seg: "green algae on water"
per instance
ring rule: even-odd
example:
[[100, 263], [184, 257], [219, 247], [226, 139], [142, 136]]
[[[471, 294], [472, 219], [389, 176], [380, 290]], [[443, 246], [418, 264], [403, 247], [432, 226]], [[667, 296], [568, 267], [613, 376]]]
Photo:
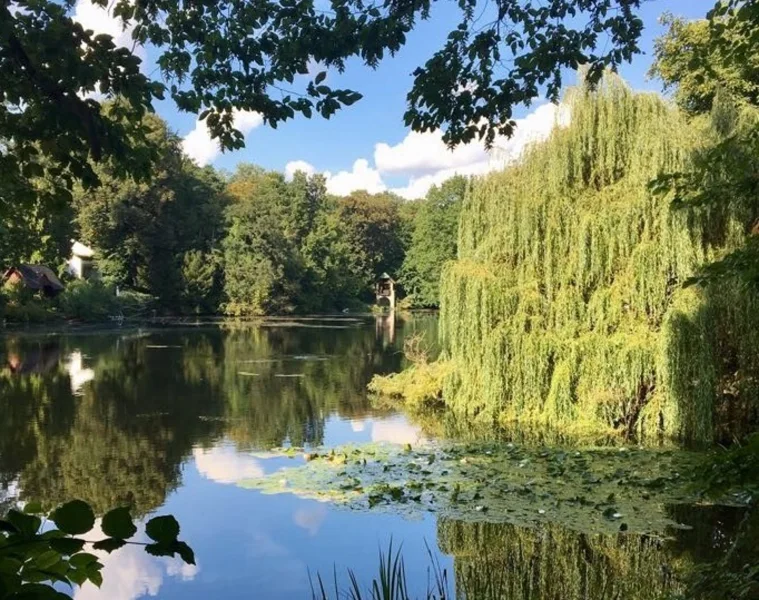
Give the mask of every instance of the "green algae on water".
[[[698, 502], [700, 497], [694, 492], [692, 473], [701, 456], [692, 452], [632, 448], [572, 450], [493, 444], [434, 445], [418, 448], [378, 444], [348, 446], [310, 453], [303, 464], [254, 479], [245, 480], [239, 485], [269, 493], [292, 493], [302, 497], [332, 502], [351, 509], [392, 511], [412, 516], [433, 512], [447, 518], [471, 521], [503, 522], [521, 526], [536, 526], [554, 523], [579, 532], [606, 534], [623, 532], [658, 535], [664, 535], [668, 527], [689, 527], [672, 520], [664, 508], [670, 504]], [[282, 456], [275, 452], [268, 456]]]

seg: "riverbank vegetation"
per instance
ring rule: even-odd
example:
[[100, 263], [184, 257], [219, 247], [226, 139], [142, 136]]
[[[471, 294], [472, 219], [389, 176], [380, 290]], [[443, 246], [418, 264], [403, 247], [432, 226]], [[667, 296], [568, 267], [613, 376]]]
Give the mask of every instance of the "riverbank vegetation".
[[[113, 316], [220, 314], [240, 316], [365, 310], [374, 300], [371, 287], [382, 273], [392, 273], [409, 295], [405, 306], [436, 306], [441, 265], [455, 254], [457, 212], [467, 180], [461, 177], [432, 188], [426, 200], [406, 201], [390, 193], [370, 194], [358, 191], [342, 198], [327, 194], [324, 177], [297, 172], [291, 179], [252, 165], [239, 165], [232, 174], [219, 173], [210, 167], [199, 168], [181, 154], [179, 140], [157, 116], [146, 117], [152, 144], [161, 150], [157, 166], [148, 180], [123, 179], [115, 169], [100, 164], [95, 170], [102, 185], [96, 188], [76, 187], [72, 204], [57, 219], [21, 220], [10, 214], [2, 219], [5, 236], [0, 244], [0, 264], [44, 263], [59, 273], [67, 287], [56, 300], [5, 285], [0, 310], [9, 321], [41, 321], [63, 318], [97, 321]], [[73, 281], [64, 274], [72, 238], [93, 247], [98, 278], [88, 281]]]

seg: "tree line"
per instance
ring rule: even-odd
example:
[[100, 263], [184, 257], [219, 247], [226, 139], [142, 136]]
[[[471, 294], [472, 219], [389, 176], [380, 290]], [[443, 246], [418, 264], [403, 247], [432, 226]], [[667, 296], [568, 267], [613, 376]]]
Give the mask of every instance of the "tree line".
[[[182, 154], [180, 139], [154, 114], [144, 118], [150, 133], [148, 142], [158, 153], [149, 178], [124, 177], [115, 164], [102, 163], [92, 166], [101, 184], [96, 187], [75, 186], [70, 201], [52, 207], [47, 196], [39, 195], [34, 203], [0, 217], [0, 263], [4, 269], [21, 263], [47, 264], [63, 277], [73, 238], [95, 249], [98, 278], [90, 282], [66, 281], [68, 287], [56, 303], [17, 293], [5, 286], [5, 308], [9, 318], [31, 319], [48, 317], [54, 304], [62, 315], [95, 320], [123, 309], [124, 299], [137, 300], [133, 306], [165, 314], [227, 314], [237, 316], [363, 310], [372, 300], [372, 284], [383, 272], [391, 275], [404, 287], [408, 306], [436, 306], [441, 265], [456, 255], [457, 215], [468, 180], [459, 176], [431, 189], [426, 199], [408, 202], [389, 192], [374, 194], [358, 191], [341, 198], [327, 193], [325, 177], [297, 172], [292, 178], [249, 164], [239, 164], [232, 174], [199, 167]], [[123, 302], [116, 304], [116, 289]], [[38, 186], [47, 184], [42, 176]]]

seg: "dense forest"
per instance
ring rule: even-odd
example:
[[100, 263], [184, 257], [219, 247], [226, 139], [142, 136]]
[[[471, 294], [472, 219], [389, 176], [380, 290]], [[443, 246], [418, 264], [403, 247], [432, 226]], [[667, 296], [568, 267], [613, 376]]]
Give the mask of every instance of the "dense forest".
[[[48, 265], [62, 277], [68, 288], [53, 301], [7, 284], [0, 299], [9, 320], [43, 320], [61, 316], [94, 321], [121, 314], [138, 317], [153, 315], [222, 314], [237, 316], [365, 310], [373, 300], [372, 285], [381, 273], [391, 274], [405, 290], [405, 307], [437, 307], [437, 292], [442, 264], [455, 256], [457, 216], [468, 180], [460, 176], [431, 189], [426, 199], [408, 202], [390, 193], [370, 194], [360, 190], [342, 198], [327, 194], [324, 177], [297, 172], [292, 178], [243, 163], [232, 173], [217, 172], [211, 167], [200, 168], [182, 154], [179, 140], [158, 117], [145, 117], [150, 133], [147, 143], [159, 153], [156, 166], [147, 179], [124, 178], [115, 168], [104, 164], [92, 166], [101, 184], [94, 188], [74, 187], [71, 202], [55, 208], [44, 195], [39, 195], [33, 208], [4, 213], [0, 219], [0, 264], [4, 268], [27, 263]], [[73, 238], [93, 248], [98, 276], [87, 281], [67, 281], [65, 269]]]

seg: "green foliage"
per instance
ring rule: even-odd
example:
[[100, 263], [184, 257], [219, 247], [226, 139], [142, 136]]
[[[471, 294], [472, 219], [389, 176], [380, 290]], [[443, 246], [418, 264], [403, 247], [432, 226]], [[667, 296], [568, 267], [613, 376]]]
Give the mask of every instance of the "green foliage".
[[[52, 585], [62, 583], [72, 587], [89, 581], [99, 587], [102, 583], [102, 564], [96, 555], [83, 551], [86, 546], [111, 553], [126, 544], [138, 532], [127, 508], [117, 508], [104, 515], [102, 525], [105, 538], [95, 541], [75, 537], [92, 532], [95, 522], [95, 514], [88, 504], [79, 500], [73, 500], [59, 506], [47, 517], [57, 528], [44, 527], [38, 514], [43, 513], [40, 506], [27, 503], [22, 510], [13, 508], [0, 521], [0, 598], [36, 598], [65, 599], [71, 597], [55, 589]], [[146, 552], [160, 556], [179, 556], [189, 564], [195, 564], [192, 551], [187, 544], [178, 540], [179, 527], [172, 516], [151, 518], [146, 525], [146, 533], [157, 543], [145, 545]]]
[[665, 14], [662, 19], [662, 24], [668, 27], [667, 33], [655, 42], [655, 61], [649, 74], [661, 78], [666, 88], [674, 90], [674, 96], [678, 105], [690, 114], [709, 113], [718, 94], [727, 94], [756, 105], [759, 100], [759, 58], [754, 51], [735, 60], [733, 51], [746, 37], [738, 19], [717, 18], [716, 22], [707, 20], [689, 21]]
[[[708, 115], [719, 137], [705, 149], [697, 153], [689, 168], [659, 180], [656, 185], [666, 193], [673, 193], [676, 204], [688, 207], [696, 206], [718, 216], [727, 202], [732, 207], [742, 207], [748, 220], [756, 210], [759, 134], [759, 40], [756, 35], [759, 13], [755, 3], [731, 2], [719, 3], [710, 14], [710, 20], [688, 23], [668, 17], [669, 31], [657, 44], [657, 59], [652, 71], [663, 79], [666, 85], [674, 90], [677, 102], [692, 114], [696, 123]], [[755, 289], [759, 278], [759, 249], [754, 235], [719, 260], [704, 266], [690, 281], [703, 285], [740, 285]], [[756, 224], [752, 221], [752, 233], [756, 233]]]
[[242, 168], [229, 183], [230, 194], [236, 199], [228, 209], [229, 229], [223, 242], [225, 269], [225, 290], [228, 301], [225, 312], [237, 316], [249, 314], [256, 315], [271, 313], [293, 312], [294, 302], [299, 293], [299, 284], [302, 274], [302, 265], [298, 251], [297, 241], [291, 233], [296, 222], [288, 210], [291, 206], [287, 201], [288, 186], [282, 175], [254, 169]]
[[[691, 207], [673, 210], [673, 196], [655, 193], [649, 183], [663, 174], [680, 172], [695, 159], [694, 154], [722, 138], [718, 126], [707, 123], [687, 125], [683, 117], [655, 95], [631, 93], [619, 80], [608, 78], [597, 92], [580, 89], [570, 92], [566, 100], [573, 121], [567, 128], [556, 130], [545, 144], [533, 149], [520, 164], [475, 183], [465, 201], [460, 221], [458, 261], [445, 269], [441, 294], [441, 331], [445, 355], [454, 363], [454, 374], [444, 382], [445, 403], [461, 413], [491, 420], [530, 422], [566, 429], [605, 431], [706, 441], [747, 430], [757, 415], [753, 386], [756, 350], [754, 298], [734, 285], [715, 291], [679, 288], [703, 265], [744, 244], [746, 227], [756, 218], [756, 210], [737, 199], [712, 210]], [[716, 171], [712, 180], [719, 182], [723, 173]], [[744, 418], [729, 418], [732, 410]]]
[[228, 194], [234, 199], [227, 210], [228, 230], [223, 242], [224, 256], [224, 288], [227, 299], [226, 312], [235, 316], [304, 312], [316, 312], [340, 309], [367, 295], [375, 278], [384, 271], [399, 269], [404, 254], [403, 223], [399, 214], [400, 200], [390, 196], [361, 193], [338, 199], [327, 196], [323, 177], [296, 173], [292, 181], [286, 181], [282, 175], [243, 164], [228, 182]]
[[4, 202], [0, 199], [0, 269], [4, 272], [7, 268], [23, 263], [42, 264], [50, 266], [55, 272], [68, 256], [73, 229], [72, 223], [73, 213], [71, 206], [64, 202], [46, 202], [38, 198], [34, 201], [24, 202], [14, 198], [14, 201]]
[[74, 535], [78, 535], [89, 532], [93, 527], [95, 522], [95, 516], [90, 506], [81, 500], [73, 500], [57, 508], [51, 513], [50, 518], [61, 531], [67, 534]]
[[450, 364], [444, 360], [430, 361], [430, 345], [425, 340], [424, 334], [412, 334], [404, 340], [404, 356], [410, 364], [403, 371], [386, 375], [375, 375], [368, 386], [369, 391], [378, 396], [381, 404], [382, 400], [402, 400], [405, 406], [412, 411], [440, 408], [443, 404], [442, 393], [444, 379], [451, 374]]
[[414, 307], [437, 307], [439, 303], [440, 278], [443, 266], [447, 262], [455, 259], [457, 254], [458, 217], [468, 183], [464, 176], [456, 176], [446, 181], [440, 186], [433, 186], [423, 201], [419, 202], [413, 220], [411, 240], [403, 262], [400, 280]]
[[103, 516], [101, 526], [104, 534], [110, 537], [120, 540], [126, 540], [136, 534], [137, 530], [136, 526], [132, 522], [131, 517], [127, 508], [122, 507], [111, 510]]
[[[318, 11], [306, 4], [269, 5], [256, 12], [229, 0], [213, 6], [188, 7], [164, 0], [155, 0], [147, 4], [97, 2], [133, 31], [134, 44], [153, 47], [161, 75], [155, 81], [142, 73], [135, 49], [117, 47], [110, 36], [86, 30], [72, 18], [74, 2], [19, 0], [0, 9], [0, 76], [5, 83], [0, 103], [0, 137], [13, 142], [0, 153], [0, 198], [36, 194], [30, 179], [48, 174], [57, 179], [63, 195], [76, 179], [90, 186], [99, 179], [92, 163], [113, 159], [120, 171], [147, 175], [147, 165], [156, 158], [155, 149], [142, 143], [149, 134], [141, 120], [156, 99], [169, 95], [180, 110], [198, 114], [226, 150], [244, 146], [243, 135], [234, 128], [234, 110], [256, 111], [272, 127], [299, 114], [309, 118], [315, 112], [326, 118], [361, 99], [360, 92], [332, 87], [326, 81], [328, 69], [343, 71], [351, 57], [374, 69], [385, 56], [399, 51], [419, 19], [427, 18], [433, 5], [427, 0], [415, 0], [408, 4], [376, 7], [354, 0], [331, 11]], [[479, 136], [491, 143], [496, 132], [511, 132], [511, 109], [539, 95], [539, 87], [546, 82], [549, 97], [558, 95], [562, 69], [587, 64], [596, 80], [606, 66], [615, 67], [637, 53], [642, 23], [634, 14], [641, 0], [556, 0], [536, 10], [526, 0], [500, 7], [488, 28], [479, 27], [476, 2], [460, 4], [461, 22], [438, 53], [416, 72], [405, 121], [418, 131], [444, 127], [447, 142], [455, 143]], [[309, 73], [309, 60], [325, 69], [302, 85], [295, 78]], [[102, 112], [92, 92], [117, 100], [109, 111]], [[600, 34], [611, 40], [598, 52], [595, 47]], [[514, 60], [510, 69], [501, 58], [505, 52]], [[556, 25], [566, 18], [583, 26]], [[297, 89], [283, 91], [283, 83]]]
[[[128, 50], [116, 47], [109, 35], [98, 35], [86, 30], [71, 18], [73, 2], [33, 2], [24, 1], [3, 4], [0, 10], [0, 77], [5, 81], [0, 99], [0, 212], [13, 203], [25, 208], [40, 202], [47, 208], [70, 199], [69, 191], [76, 180], [90, 186], [98, 180], [91, 161], [115, 159], [121, 171], [145, 172], [152, 155], [140, 147], [145, 135], [140, 119], [152, 106], [152, 99], [160, 94], [160, 87], [139, 71], [140, 59]], [[88, 97], [94, 91], [119, 100], [109, 111], [103, 112], [99, 103]], [[50, 182], [47, 186], [38, 185], [40, 180]]]
[[[333, 502], [354, 510], [373, 508], [418, 517], [432, 511], [442, 517], [473, 521], [487, 521], [539, 528], [550, 523], [579, 533], [614, 535], [620, 532], [643, 535], [660, 535], [678, 523], [666, 505], [696, 503], [701, 498], [696, 470], [701, 457], [695, 453], [640, 449], [588, 448], [572, 451], [558, 448], [477, 441], [470, 443], [449, 443], [420, 446], [376, 444], [319, 449], [309, 455], [307, 462], [287, 469], [287, 485], [282, 485], [282, 471], [239, 482], [240, 486], [274, 494], [294, 493], [301, 497]], [[276, 450], [258, 456], [262, 459], [281, 459], [282, 452]], [[735, 502], [734, 496], [726, 495], [716, 500], [727, 504]]]
[[184, 310], [191, 312], [205, 314], [216, 313], [219, 307], [220, 298], [221, 258], [215, 251], [205, 253], [199, 250], [189, 250], [184, 254], [182, 266], [183, 296]]
[[[148, 337], [129, 327], [97, 335], [53, 336], [6, 335], [0, 342], [0, 464], [0, 488], [16, 480], [24, 501], [41, 502], [46, 510], [72, 498], [85, 500], [99, 516], [115, 506], [130, 506], [133, 515], [142, 517], [156, 510], [181, 483], [183, 461], [223, 436], [242, 449], [262, 450], [281, 445], [285, 439], [298, 446], [322, 444], [328, 415], [339, 413], [347, 418], [364, 419], [372, 409], [364, 390], [373, 373], [398, 370], [401, 358], [392, 347], [384, 348], [376, 340], [374, 328], [364, 326], [357, 320], [305, 320], [269, 321], [263, 326], [232, 322], [220, 328], [154, 330]], [[76, 373], [71, 374], [71, 361], [80, 353], [83, 368], [94, 370], [95, 378], [74, 391]], [[177, 398], [181, 398], [182, 410], [176, 410]], [[402, 336], [404, 330], [399, 324], [396, 335]]]
[[67, 284], [65, 290], [59, 295], [58, 300], [61, 310], [66, 317], [86, 321], [102, 321], [118, 312], [118, 300], [113, 289], [96, 280], [73, 280]]
[[42, 297], [25, 286], [8, 282], [4, 285], [0, 286], [5, 317], [11, 322], [30, 323], [46, 323], [59, 318], [54, 311], [51, 301]]
[[400, 271], [405, 251], [404, 234], [405, 227], [400, 210], [403, 203], [401, 199], [388, 193], [372, 195], [362, 191], [358, 191], [338, 200], [338, 218], [346, 224], [349, 240], [353, 253], [359, 258], [361, 271], [367, 286], [372, 285], [383, 272], [393, 276]]
[[[380, 551], [379, 556], [378, 577], [372, 580], [371, 585], [364, 592], [354, 571], [348, 568], [347, 574], [350, 585], [346, 590], [340, 590], [337, 579], [337, 573], [334, 574], [334, 600], [342, 597], [352, 600], [411, 600], [409, 581], [406, 572], [405, 563], [400, 547], [394, 552], [392, 538], [388, 545], [386, 553]], [[424, 600], [444, 600], [451, 597], [447, 577], [447, 572], [441, 568], [438, 561], [432, 559], [432, 555], [428, 547], [428, 551], [432, 564], [432, 570], [434, 578], [434, 585], [428, 580]], [[329, 594], [320, 573], [317, 573], [316, 583], [309, 575], [313, 600], [331, 600]]]
[[[97, 170], [103, 185], [95, 189], [77, 188], [75, 193], [76, 219], [82, 241], [95, 249], [98, 257], [98, 267], [106, 284], [133, 289], [157, 297], [160, 306], [167, 312], [180, 312], [186, 288], [183, 270], [186, 252], [208, 253], [223, 233], [222, 211], [225, 204], [220, 181], [212, 170], [196, 168], [182, 155], [178, 137], [169, 133], [164, 122], [154, 117], [146, 117], [145, 126], [149, 131], [149, 142], [158, 149], [158, 162], [147, 180], [121, 179], [113, 165], [100, 165]], [[207, 301], [204, 296], [194, 299], [199, 305]]]
[[660, 538], [629, 535], [597, 535], [580, 533], [550, 524], [534, 529], [507, 524], [475, 523], [444, 519], [438, 522], [438, 542], [444, 551], [454, 556], [454, 576], [457, 591], [465, 598], [528, 600], [543, 598], [559, 598], [577, 600], [584, 598], [605, 599], [656, 600], [667, 597], [683, 589], [678, 577], [686, 560], [678, 559]]

